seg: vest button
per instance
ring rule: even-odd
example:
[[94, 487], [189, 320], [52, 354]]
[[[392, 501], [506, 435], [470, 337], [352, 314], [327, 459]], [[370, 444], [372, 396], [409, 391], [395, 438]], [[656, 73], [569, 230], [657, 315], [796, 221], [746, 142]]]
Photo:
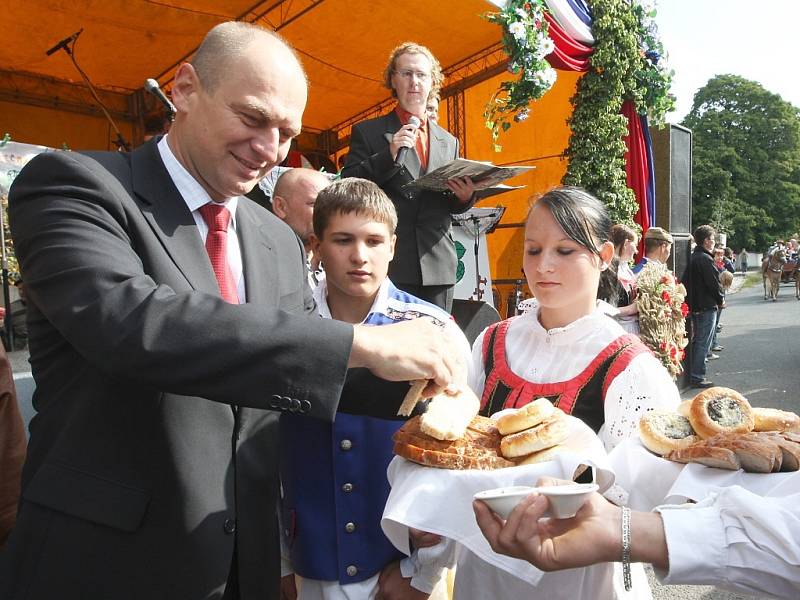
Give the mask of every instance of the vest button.
[[342, 485], [342, 491], [346, 493], [349, 493], [353, 491], [353, 487], [354, 487], [352, 483], [346, 483]]
[[352, 444], [351, 440], [347, 439], [345, 439], [340, 442], [340, 448], [344, 451], [348, 451], [352, 448]]
[[346, 568], [346, 572], [348, 576], [353, 577], [357, 575], [358, 571], [357, 567], [353, 565], [351, 565]]
[[349, 522], [345, 524], [345, 531], [348, 533], [352, 533], [355, 531], [356, 527], [355, 523], [351, 522]]
[[236, 523], [234, 519], [225, 519], [223, 526], [224, 532], [227, 534], [233, 534], [236, 530]]

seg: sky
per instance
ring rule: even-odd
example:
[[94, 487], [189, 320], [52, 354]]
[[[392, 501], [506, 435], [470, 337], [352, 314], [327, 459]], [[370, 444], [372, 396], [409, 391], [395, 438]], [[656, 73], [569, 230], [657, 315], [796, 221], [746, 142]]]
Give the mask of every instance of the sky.
[[664, 47], [669, 57], [668, 64], [674, 71], [672, 93], [677, 97], [676, 110], [666, 117], [669, 122], [677, 123], [690, 111], [695, 92], [714, 76], [721, 74], [734, 74], [758, 82], [766, 89], [781, 96], [785, 100], [800, 108], [800, 72], [797, 50], [791, 50], [800, 37], [800, 0], [657, 0], [657, 13], [656, 20]]

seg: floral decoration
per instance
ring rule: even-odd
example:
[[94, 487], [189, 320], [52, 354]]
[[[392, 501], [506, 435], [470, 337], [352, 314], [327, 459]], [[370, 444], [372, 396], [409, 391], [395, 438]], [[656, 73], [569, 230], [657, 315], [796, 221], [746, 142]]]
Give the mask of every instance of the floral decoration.
[[650, 260], [639, 274], [637, 280], [638, 293], [636, 299], [639, 315], [640, 338], [650, 348], [666, 367], [671, 376], [675, 378], [683, 371], [682, 362], [685, 356], [685, 348], [688, 342], [686, 335], [685, 320], [689, 309], [685, 302], [686, 290], [665, 265]]
[[636, 0], [631, 6], [637, 25], [637, 34], [640, 48], [639, 53], [640, 57], [634, 69], [634, 77], [637, 87], [640, 91], [640, 100], [637, 107], [641, 115], [647, 113], [654, 123], [662, 123], [666, 114], [673, 110], [675, 105], [675, 97], [669, 93], [674, 72], [667, 66], [664, 49], [660, 39], [655, 19], [656, 15], [656, 8], [653, 0]]
[[504, 81], [488, 103], [484, 112], [487, 128], [491, 130], [495, 151], [501, 151], [501, 146], [497, 143], [500, 133], [508, 130], [513, 122], [521, 122], [527, 119], [530, 113], [529, 104], [543, 96], [555, 84], [557, 73], [544, 58], [554, 50], [554, 42], [549, 38], [548, 24], [544, 17], [544, 0], [509, 0], [500, 11], [485, 14], [486, 19], [503, 27], [503, 38], [504, 50], [509, 57], [508, 72], [519, 75], [518, 79], [513, 81]]

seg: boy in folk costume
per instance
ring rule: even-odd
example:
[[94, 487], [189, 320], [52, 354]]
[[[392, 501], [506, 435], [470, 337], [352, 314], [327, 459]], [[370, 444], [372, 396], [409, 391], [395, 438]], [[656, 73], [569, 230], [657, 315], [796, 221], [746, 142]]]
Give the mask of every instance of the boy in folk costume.
[[[408, 598], [427, 598], [441, 574], [441, 569], [422, 559], [417, 551], [409, 559], [393, 547], [379, 526], [389, 489], [386, 470], [393, 455], [392, 435], [406, 420], [396, 414], [408, 390], [407, 383], [392, 383], [377, 379], [364, 370], [351, 370], [340, 399], [339, 410], [334, 424], [286, 414], [281, 417], [282, 479], [284, 494], [282, 517], [285, 540], [293, 572], [301, 576], [299, 599], [373, 598], [376, 594]], [[396, 288], [386, 275], [393, 255], [397, 217], [393, 204], [377, 185], [364, 179], [351, 178], [338, 181], [319, 193], [314, 209], [312, 245], [325, 267], [326, 277], [315, 290], [315, 298], [321, 317], [376, 326], [422, 317], [440, 324], [466, 366], [469, 355], [469, 344], [449, 313]], [[434, 536], [420, 534], [416, 541], [418, 547], [437, 541]], [[435, 555], [438, 550], [428, 547], [423, 554]]]

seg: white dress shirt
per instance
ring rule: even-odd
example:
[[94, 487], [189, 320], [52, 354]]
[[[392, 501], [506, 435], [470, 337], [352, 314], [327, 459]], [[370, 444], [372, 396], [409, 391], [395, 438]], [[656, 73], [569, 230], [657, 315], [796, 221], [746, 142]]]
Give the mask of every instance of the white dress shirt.
[[[199, 233], [204, 245], [208, 232], [208, 227], [198, 209], [208, 203], [213, 201], [205, 190], [177, 159], [172, 152], [167, 142], [167, 134], [158, 143], [158, 149], [163, 162], [172, 180], [190, 211], [198, 228]], [[236, 225], [236, 213], [239, 197], [232, 197], [219, 204], [223, 204], [230, 212], [231, 218], [228, 230], [233, 235], [227, 235], [227, 259], [230, 270], [237, 287], [237, 293], [240, 303], [246, 303], [246, 294], [243, 273], [243, 265]]]
[[696, 504], [658, 507], [664, 524], [669, 557], [669, 569], [667, 573], [656, 571], [658, 578], [665, 584], [696, 584], [713, 585], [752, 595], [768, 594], [779, 598], [800, 599], [800, 493], [782, 497], [761, 497], [738, 486], [720, 489]]

